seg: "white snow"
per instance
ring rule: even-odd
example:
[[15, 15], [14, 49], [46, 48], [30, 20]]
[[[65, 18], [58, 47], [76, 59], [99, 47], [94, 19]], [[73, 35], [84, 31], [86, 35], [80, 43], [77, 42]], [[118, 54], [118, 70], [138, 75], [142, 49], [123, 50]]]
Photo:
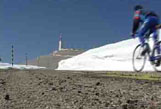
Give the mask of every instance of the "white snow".
[[[107, 45], [89, 50], [75, 57], [60, 61], [59, 64], [57, 71], [58, 70], [81, 70], [100, 71], [105, 71], [103, 70], [110, 71], [133, 71], [132, 62], [132, 54], [135, 48], [139, 43], [138, 37], [134, 39], [130, 39], [126, 40], [111, 44], [107, 44]], [[148, 60], [147, 61], [144, 70], [145, 71], [154, 71], [152, 66]], [[151, 38], [150, 37], [149, 41], [151, 48], [153, 44], [153, 39]], [[159, 37], [159, 39], [161, 35], [160, 33]]]
[[29, 65], [25, 66], [27, 65], [14, 65], [12, 66], [11, 64], [7, 63], [0, 63], [0, 69], [7, 69], [11, 68], [16, 69], [23, 69], [21, 70], [26, 69], [44, 69], [46, 67], [41, 67]]

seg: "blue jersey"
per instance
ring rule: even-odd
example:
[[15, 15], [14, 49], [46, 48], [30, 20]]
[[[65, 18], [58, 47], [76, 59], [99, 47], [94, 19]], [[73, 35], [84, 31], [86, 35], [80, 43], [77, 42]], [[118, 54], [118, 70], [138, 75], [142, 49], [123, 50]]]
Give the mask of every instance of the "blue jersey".
[[134, 16], [133, 24], [133, 28], [132, 32], [135, 33], [139, 27], [139, 25], [143, 23], [147, 17], [148, 18], [150, 16], [154, 16], [158, 17], [157, 14], [153, 13], [155, 12], [150, 11], [146, 11], [142, 9], [135, 11]]

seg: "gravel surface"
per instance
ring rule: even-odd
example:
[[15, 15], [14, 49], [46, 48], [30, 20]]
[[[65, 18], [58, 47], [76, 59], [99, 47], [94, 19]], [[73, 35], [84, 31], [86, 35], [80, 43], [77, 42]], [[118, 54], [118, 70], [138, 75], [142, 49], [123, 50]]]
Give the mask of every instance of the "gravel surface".
[[101, 77], [101, 73], [93, 72], [77, 72], [65, 71], [43, 70], [32, 70], [24, 71], [10, 70], [5, 71], [0, 71], [0, 109], [161, 109], [161, 81], [151, 81], [128, 79], [123, 78], [105, 77], [107, 76]]

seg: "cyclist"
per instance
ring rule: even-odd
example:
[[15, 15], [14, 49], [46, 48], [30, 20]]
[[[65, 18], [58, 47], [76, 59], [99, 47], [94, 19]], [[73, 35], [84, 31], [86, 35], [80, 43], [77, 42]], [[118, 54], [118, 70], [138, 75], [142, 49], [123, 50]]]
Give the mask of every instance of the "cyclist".
[[[142, 47], [144, 46], [145, 42], [145, 36], [144, 38], [145, 33], [150, 32], [147, 34], [151, 35], [149, 34], [153, 33], [153, 39], [155, 44], [158, 40], [157, 24], [158, 26], [159, 24], [159, 18], [157, 14], [152, 11], [148, 11], [144, 10], [142, 6], [140, 5], [136, 5], [134, 8], [134, 18], [133, 23], [132, 34], [131, 34], [134, 39], [136, 36], [139, 37], [140, 42]], [[145, 55], [146, 51], [147, 53], [149, 49], [148, 48], [148, 47], [145, 47], [142, 52], [141, 55]], [[160, 53], [159, 49], [158, 52]], [[161, 62], [157, 63], [160, 64], [160, 63]], [[137, 35], [136, 33], [137, 31]]]

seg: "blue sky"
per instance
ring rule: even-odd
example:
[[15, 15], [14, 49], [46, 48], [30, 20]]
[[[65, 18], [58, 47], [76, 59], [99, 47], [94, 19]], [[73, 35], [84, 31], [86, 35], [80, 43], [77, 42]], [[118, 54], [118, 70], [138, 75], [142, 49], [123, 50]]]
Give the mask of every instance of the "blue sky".
[[45, 55], [50, 53], [54, 50], [57, 50], [58, 46], [59, 34], [62, 33], [63, 35], [64, 45], [68, 48], [78, 48], [89, 49], [95, 47], [101, 46], [106, 44], [111, 43], [130, 38], [129, 34], [131, 31], [132, 26], [133, 10], [134, 5], [138, 4], [142, 4], [145, 8], [156, 11], [160, 16], [161, 12], [160, 8], [161, 2], [160, 0], [0, 0], [0, 55], [3, 59], [4, 62], [10, 62], [11, 52], [11, 45], [14, 45], [15, 49], [15, 61], [16, 63], [25, 61], [25, 53], [28, 53], [28, 58], [31, 59], [38, 57], [36, 56]]

